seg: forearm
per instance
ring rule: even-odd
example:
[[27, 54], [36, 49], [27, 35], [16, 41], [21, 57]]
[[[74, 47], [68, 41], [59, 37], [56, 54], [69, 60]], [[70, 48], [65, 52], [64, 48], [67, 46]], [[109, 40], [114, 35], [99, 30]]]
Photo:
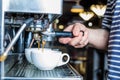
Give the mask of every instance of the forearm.
[[88, 36], [89, 34], [88, 40], [90, 45], [91, 45], [95, 48], [103, 50], [106, 50], [107, 49], [108, 41], [109, 32], [107, 30], [103, 29], [88, 29], [89, 33]]

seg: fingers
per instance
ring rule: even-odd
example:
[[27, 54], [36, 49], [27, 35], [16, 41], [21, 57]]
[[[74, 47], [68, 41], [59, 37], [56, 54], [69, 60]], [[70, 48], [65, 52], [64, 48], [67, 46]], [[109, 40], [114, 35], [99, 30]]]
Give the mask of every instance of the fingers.
[[88, 40], [87, 40], [83, 43], [85, 44], [80, 44], [73, 46], [76, 48], [81, 48], [85, 47], [88, 43]]
[[[86, 31], [85, 30], [84, 35], [83, 37], [81, 33], [78, 37], [75, 37], [77, 38], [73, 40], [72, 38], [71, 42], [68, 43], [76, 48], [80, 48], [85, 47], [88, 43], [88, 32]], [[72, 43], [72, 41], [73, 41], [73, 42]]]
[[64, 44], [68, 44], [71, 40], [71, 38], [59, 38], [59, 42]]
[[80, 30], [81, 26], [80, 28], [81, 24], [79, 23], [75, 23], [73, 26], [73, 35], [75, 36], [79, 36]]
[[70, 42], [69, 40], [69, 44], [68, 42], [69, 45], [74, 46], [78, 44], [80, 43], [78, 42], [80, 42], [82, 38], [82, 34], [79, 34], [79, 36], [72, 38]]
[[[71, 38], [59, 38], [59, 42], [64, 44], [68, 44], [71, 40]], [[73, 29], [73, 25], [69, 25], [68, 27], [63, 30], [66, 31], [70, 31], [70, 33]]]
[[70, 33], [73, 29], [74, 25], [70, 25], [63, 30], [65, 31], [70, 31]]
[[84, 25], [79, 23], [74, 23], [76, 24], [71, 25], [64, 29], [64, 31], [68, 31], [72, 32], [74, 37], [72, 38], [59, 38], [59, 42], [64, 44], [68, 44], [76, 48], [81, 48], [87, 45], [88, 43], [88, 30]]
[[87, 28], [84, 32], [84, 34], [80, 42], [80, 44], [85, 44], [85, 43], [88, 39], [88, 31]]

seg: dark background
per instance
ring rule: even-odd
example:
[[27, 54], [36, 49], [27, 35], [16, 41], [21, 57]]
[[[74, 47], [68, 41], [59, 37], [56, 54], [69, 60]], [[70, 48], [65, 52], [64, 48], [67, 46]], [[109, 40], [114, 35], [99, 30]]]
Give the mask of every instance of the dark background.
[[[80, 21], [84, 23], [85, 24], [86, 24], [91, 21], [92, 23], [93, 21], [93, 26], [95, 26], [99, 25], [99, 19], [96, 14], [95, 16], [94, 14], [94, 17], [88, 21], [85, 22], [82, 18], [81, 19], [78, 13], [71, 13], [70, 10], [72, 7], [72, 6], [76, 4], [75, 0], [63, 0], [63, 13], [61, 17], [60, 16], [59, 21], [60, 19], [59, 24], [65, 25], [65, 26], [69, 24], [70, 23], [74, 22], [75, 21]], [[80, 5], [82, 5], [83, 6], [85, 11], [91, 11], [90, 8], [91, 5], [94, 4], [106, 4], [107, 2], [107, 0], [82, 0], [80, 1]]]

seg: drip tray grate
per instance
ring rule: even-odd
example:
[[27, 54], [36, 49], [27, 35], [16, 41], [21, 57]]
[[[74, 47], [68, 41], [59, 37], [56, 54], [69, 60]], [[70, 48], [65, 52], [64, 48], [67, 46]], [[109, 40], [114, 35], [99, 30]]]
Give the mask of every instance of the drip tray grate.
[[45, 70], [40, 70], [33, 65], [26, 62], [22, 64], [15, 63], [17, 64], [7, 72], [6, 77], [7, 78], [15, 79], [13, 78], [18, 79], [16, 78], [21, 79], [40, 79], [45, 80], [45, 79], [49, 80], [48, 79], [52, 80], [50, 79], [54, 80], [58, 79], [65, 80], [63, 79], [72, 80], [82, 80], [82, 76], [77, 73], [71, 66], [71, 65], [68, 64], [63, 66], [57, 67], [55, 69], [51, 70], [47, 70], [43, 71]]

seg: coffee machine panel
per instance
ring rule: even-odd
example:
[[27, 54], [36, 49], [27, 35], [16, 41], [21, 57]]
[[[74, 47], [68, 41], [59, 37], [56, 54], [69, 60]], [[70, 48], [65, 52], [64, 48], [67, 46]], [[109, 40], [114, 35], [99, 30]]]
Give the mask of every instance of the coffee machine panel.
[[69, 65], [62, 66], [50, 71], [42, 71], [38, 69], [32, 64], [28, 63], [25, 57], [24, 51], [26, 47], [27, 48], [32, 47], [34, 41], [38, 42], [42, 40], [50, 41], [53, 40], [51, 36], [46, 38], [45, 36], [40, 33], [45, 32], [51, 32], [54, 30], [52, 26], [53, 21], [58, 18], [62, 15], [62, 9], [63, 1], [61, 0], [0, 0], [0, 72], [1, 80], [7, 79], [12, 80], [16, 79], [21, 80], [25, 79], [29, 79], [49, 80], [82, 80], [82, 76], [68, 64]]

